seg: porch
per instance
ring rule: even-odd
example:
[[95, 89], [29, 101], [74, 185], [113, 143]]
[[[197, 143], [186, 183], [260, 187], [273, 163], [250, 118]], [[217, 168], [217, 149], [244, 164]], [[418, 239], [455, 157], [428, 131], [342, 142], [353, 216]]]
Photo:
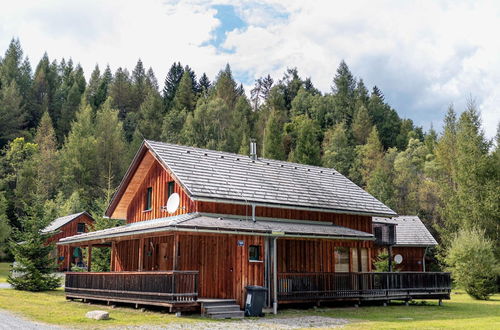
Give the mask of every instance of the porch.
[[[432, 273], [403, 272], [399, 273], [279, 273], [277, 290], [278, 304], [306, 302], [317, 303], [331, 301], [354, 301], [358, 303], [364, 301], [379, 301], [423, 299], [450, 299], [451, 281], [449, 273]], [[109, 303], [114, 302], [127, 303], [146, 306], [150, 305], [168, 307], [170, 312], [182, 310], [194, 310], [199, 309], [198, 292], [198, 271], [151, 271], [149, 272], [110, 272], [106, 273], [86, 272], [71, 272], [66, 274], [66, 285], [65, 290], [67, 299], [97, 300]]]

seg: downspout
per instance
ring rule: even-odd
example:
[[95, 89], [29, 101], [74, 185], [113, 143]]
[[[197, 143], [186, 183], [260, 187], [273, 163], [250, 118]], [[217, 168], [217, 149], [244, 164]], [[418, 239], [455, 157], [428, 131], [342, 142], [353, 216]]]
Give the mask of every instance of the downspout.
[[256, 222], [256, 204], [254, 203], [251, 204], [252, 210], [252, 221], [255, 222]]
[[272, 240], [273, 244], [273, 314], [277, 315], [278, 302], [278, 298], [277, 287], [278, 283], [277, 276], [277, 237], [273, 237]]
[[426, 246], [424, 252], [422, 262], [423, 268], [423, 272], [426, 272], [426, 264], [425, 260], [428, 247], [429, 246]]

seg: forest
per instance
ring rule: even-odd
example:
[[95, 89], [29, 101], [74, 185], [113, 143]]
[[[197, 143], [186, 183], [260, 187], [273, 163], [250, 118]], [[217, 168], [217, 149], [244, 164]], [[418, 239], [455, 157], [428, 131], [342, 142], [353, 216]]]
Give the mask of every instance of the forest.
[[174, 62], [161, 85], [152, 70], [139, 59], [132, 71], [120, 67], [113, 73], [109, 67], [96, 66], [87, 82], [81, 66], [71, 59], [50, 59], [47, 52], [33, 68], [18, 39], [13, 38], [4, 55], [0, 57], [0, 238], [4, 258], [9, 258], [5, 241], [32, 219], [43, 225], [57, 217], [86, 210], [93, 214], [102, 228], [114, 222], [102, 219], [104, 210], [143, 139], [148, 139], [244, 154], [249, 154], [249, 139], [256, 139], [260, 157], [335, 168], [401, 215], [419, 215], [441, 243], [441, 249], [446, 251], [461, 230], [476, 230], [494, 245], [497, 261], [500, 255], [500, 133], [492, 140], [485, 138], [477, 105], [470, 99], [466, 108], [456, 110], [450, 104], [442, 129], [425, 131], [410, 119], [401, 117], [385, 100], [383, 92], [377, 87], [366, 87], [362, 78], [354, 76], [343, 60], [332, 74], [331, 90], [325, 93], [318, 90], [310, 78], [301, 77], [296, 68], [287, 69], [280, 80], [274, 80], [270, 75], [259, 78], [248, 93], [233, 77], [229, 64], [215, 77], [197, 73], [184, 63]]

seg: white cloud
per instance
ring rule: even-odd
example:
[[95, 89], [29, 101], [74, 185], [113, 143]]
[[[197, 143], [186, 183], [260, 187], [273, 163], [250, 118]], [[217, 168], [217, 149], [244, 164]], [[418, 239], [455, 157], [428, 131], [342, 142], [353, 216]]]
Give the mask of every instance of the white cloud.
[[110, 63], [114, 71], [119, 65], [132, 69], [139, 56], [147, 66], [152, 66], [161, 84], [172, 61], [180, 61], [194, 68], [198, 74], [205, 72], [212, 77], [229, 61], [235, 72], [254, 79], [269, 73], [278, 80], [286, 68], [296, 66], [302, 76], [310, 77], [321, 91], [329, 91], [333, 76], [340, 60], [345, 59], [354, 74], [363, 78], [368, 86], [378, 85], [384, 92], [387, 101], [401, 113], [426, 127], [432, 122], [438, 126], [449, 103], [454, 103], [457, 110], [462, 110], [470, 94], [475, 98], [482, 112], [487, 136], [492, 137], [500, 118], [500, 94], [497, 87], [500, 80], [500, 41], [496, 34], [500, 29], [500, 3], [493, 1], [439, 1], [415, 3], [395, 0], [378, 2], [354, 1], [233, 1], [225, 0], [215, 2], [234, 5], [249, 27], [228, 32], [224, 47], [235, 51], [229, 54], [206, 45], [221, 22], [216, 19], [212, 1], [135, 1], [105, 2], [95, 0], [78, 2], [56, 1], [34, 1], [3, 5], [0, 14], [0, 44], [5, 48], [13, 35], [20, 38], [26, 54], [30, 56], [33, 66], [46, 50], [51, 58], [71, 57], [83, 65], [88, 76], [97, 62], [102, 66]]

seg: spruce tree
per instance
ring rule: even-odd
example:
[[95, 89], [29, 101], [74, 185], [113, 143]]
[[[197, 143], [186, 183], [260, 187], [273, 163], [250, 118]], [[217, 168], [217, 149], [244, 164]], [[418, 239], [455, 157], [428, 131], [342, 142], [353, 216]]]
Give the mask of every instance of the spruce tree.
[[161, 136], [162, 130], [162, 123], [164, 115], [164, 108], [162, 100], [160, 95], [157, 90], [149, 89], [147, 93], [146, 97], [140, 108], [139, 112], [140, 116], [137, 127], [138, 132], [140, 132], [141, 136], [146, 139], [159, 140]]
[[26, 117], [22, 105], [22, 99], [16, 84], [14, 80], [0, 90], [0, 148], [1, 148], [14, 138], [25, 134], [22, 130]]
[[267, 158], [279, 160], [285, 160], [285, 154], [283, 146], [283, 118], [279, 110], [272, 110], [270, 115], [265, 125], [264, 133], [263, 146], [263, 156]]
[[289, 155], [289, 161], [311, 165], [320, 165], [321, 160], [320, 157], [320, 129], [318, 124], [304, 115], [294, 117], [291, 127], [295, 130], [294, 134], [296, 138], [292, 143], [293, 147]]
[[41, 204], [38, 205], [26, 206], [27, 211], [27, 215], [22, 218], [22, 230], [15, 232], [14, 236], [15, 240], [10, 241], [10, 249], [14, 257], [16, 262], [13, 267], [12, 272], [8, 277], [7, 281], [17, 290], [32, 291], [42, 291], [53, 290], [60, 286], [61, 279], [55, 273], [57, 266], [55, 258], [51, 256], [52, 252], [55, 248], [54, 244], [46, 244], [47, 239], [54, 233], [46, 233], [41, 231], [49, 222], [44, 216]]
[[335, 76], [333, 82], [332, 90], [335, 96], [335, 112], [339, 122], [345, 122], [348, 127], [351, 125], [354, 114], [356, 80], [350, 71], [346, 63], [342, 60], [338, 68]]
[[372, 128], [372, 124], [367, 110], [362, 104], [360, 107], [356, 109], [354, 119], [352, 125], [352, 132], [356, 142], [356, 144], [361, 145], [365, 144], [368, 137], [370, 133]]
[[35, 142], [38, 147], [38, 153], [36, 154], [34, 159], [36, 168], [37, 195], [44, 200], [50, 199], [55, 196], [59, 180], [59, 161], [57, 153], [57, 142], [51, 119], [49, 113], [45, 112], [42, 117], [35, 136]]
[[178, 86], [182, 77], [184, 73], [184, 69], [180, 62], [174, 62], [170, 68], [164, 83], [164, 87], [162, 93], [163, 99], [167, 113], [172, 107], [172, 103], [174, 99]]
[[335, 169], [344, 175], [348, 175], [354, 159], [354, 149], [350, 143], [347, 134], [347, 129], [343, 123], [340, 123], [331, 128], [325, 133], [325, 137], [323, 143], [323, 153], [322, 162], [323, 166], [333, 168]]

